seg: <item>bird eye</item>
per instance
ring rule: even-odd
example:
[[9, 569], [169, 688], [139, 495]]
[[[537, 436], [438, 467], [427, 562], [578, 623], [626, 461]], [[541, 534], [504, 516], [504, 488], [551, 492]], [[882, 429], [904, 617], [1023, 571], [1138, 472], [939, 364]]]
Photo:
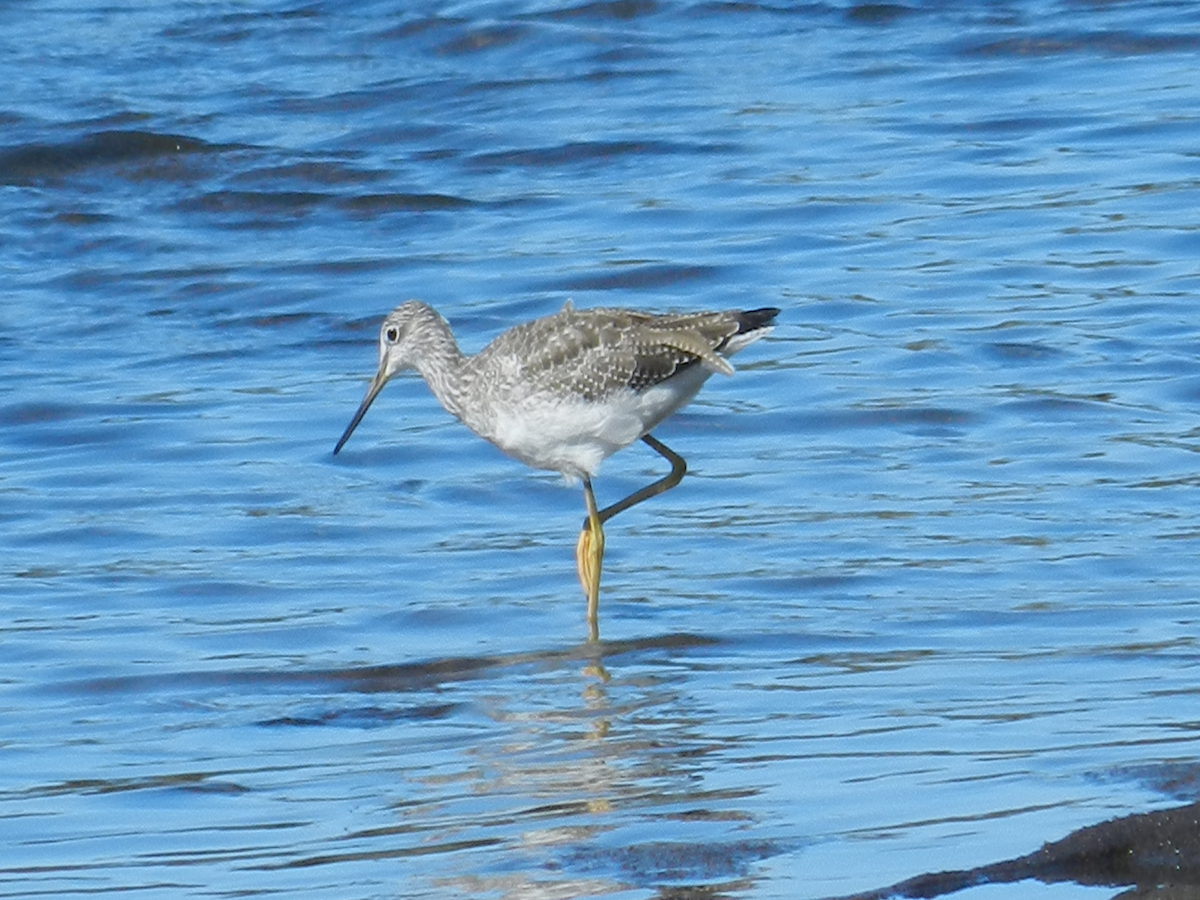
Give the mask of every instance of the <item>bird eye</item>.
[[395, 344], [398, 342], [400, 335], [400, 329], [394, 325], [384, 328], [384, 338], [387, 344]]

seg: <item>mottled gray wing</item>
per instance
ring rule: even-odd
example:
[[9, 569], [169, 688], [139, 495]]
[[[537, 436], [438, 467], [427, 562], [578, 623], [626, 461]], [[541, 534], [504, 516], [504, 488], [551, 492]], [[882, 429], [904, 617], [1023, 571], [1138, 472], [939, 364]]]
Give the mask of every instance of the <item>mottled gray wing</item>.
[[655, 315], [618, 309], [594, 309], [578, 311], [568, 308], [557, 314], [514, 329], [507, 335], [520, 344], [519, 354], [523, 360], [523, 376], [529, 383], [554, 392], [595, 400], [622, 389], [644, 390], [670, 378], [684, 367], [702, 363], [715, 371], [732, 372], [731, 366], [715, 351], [740, 327], [735, 313], [717, 313], [674, 315]]

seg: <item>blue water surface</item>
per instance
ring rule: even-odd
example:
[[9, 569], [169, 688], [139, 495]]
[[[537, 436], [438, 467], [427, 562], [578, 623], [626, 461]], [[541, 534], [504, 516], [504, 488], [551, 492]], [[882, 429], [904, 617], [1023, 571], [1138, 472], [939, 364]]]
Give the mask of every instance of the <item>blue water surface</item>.
[[[0, 275], [0, 897], [160, 896], [820, 898], [878, 889], [924, 872], [968, 868], [1027, 853], [1084, 825], [1195, 799], [1200, 661], [1200, 314], [1200, 7], [1186, 3], [801, 4], [654, 2], [88, 3], [67, 0], [0, 7]], [[689, 460], [684, 484], [609, 522], [599, 644], [589, 644], [571, 552], [584, 511], [579, 489], [508, 459], [449, 417], [415, 376], [390, 383], [339, 457], [331, 454], [375, 368], [375, 332], [384, 313], [412, 296], [438, 307], [471, 353], [508, 326], [574, 304], [666, 309], [781, 307], [778, 327], [656, 434]], [[605, 504], [664, 474], [664, 462], [639, 444], [609, 460], [595, 484]], [[1120, 887], [1024, 882], [963, 890], [962, 898], [1112, 898]]]

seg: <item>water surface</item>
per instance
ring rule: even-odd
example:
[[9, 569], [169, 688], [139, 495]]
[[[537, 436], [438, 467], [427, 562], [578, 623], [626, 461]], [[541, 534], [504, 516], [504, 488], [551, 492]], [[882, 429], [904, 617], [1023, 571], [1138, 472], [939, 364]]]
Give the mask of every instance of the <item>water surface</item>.
[[[1194, 296], [1200, 284], [1200, 11], [1186, 3], [778, 4], [612, 2], [576, 4], [23, 4], [0, 11], [8, 89], [0, 105], [0, 623], [0, 895], [293, 895], [313, 897], [828, 897], [1015, 857], [1097, 821], [1195, 799], [1196, 729], [1200, 339]], [[386, 310], [412, 296], [436, 305], [472, 352], [505, 327], [573, 303], [657, 308], [782, 307], [779, 328], [656, 433], [690, 461], [683, 485], [609, 523], [599, 645], [588, 645], [571, 553], [583, 511], [578, 489], [507, 459], [445, 415], [416, 378], [392, 382], [338, 458], [330, 453], [373, 372], [375, 328]], [[603, 504], [664, 473], [657, 456], [638, 446], [611, 459], [595, 484]], [[1025, 882], [962, 891], [976, 897], [1113, 897], [1118, 888]]]

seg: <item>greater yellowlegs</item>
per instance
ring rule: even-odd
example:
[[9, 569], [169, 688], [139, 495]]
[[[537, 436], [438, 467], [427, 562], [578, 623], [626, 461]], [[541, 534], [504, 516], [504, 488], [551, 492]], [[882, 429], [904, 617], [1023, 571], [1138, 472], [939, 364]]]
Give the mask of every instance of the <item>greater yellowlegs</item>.
[[[507, 454], [535, 468], [556, 471], [583, 484], [587, 515], [576, 548], [577, 571], [585, 594], [590, 638], [596, 640], [600, 575], [604, 546], [603, 523], [619, 512], [677, 485], [687, 470], [685, 461], [648, 432], [691, 400], [712, 373], [733, 374], [727, 358], [768, 333], [779, 309], [668, 314], [656, 314], [616, 308], [577, 310], [569, 302], [557, 313], [506, 330], [475, 356], [462, 354], [447, 322], [429, 306], [416, 300], [402, 303], [386, 317], [379, 332], [378, 369], [358, 409], [333, 450], [338, 453], [388, 380], [398, 372], [415, 368], [446, 410]], [[597, 510], [591, 480], [602, 460], [640, 438], [672, 464], [670, 474], [606, 508]]]

